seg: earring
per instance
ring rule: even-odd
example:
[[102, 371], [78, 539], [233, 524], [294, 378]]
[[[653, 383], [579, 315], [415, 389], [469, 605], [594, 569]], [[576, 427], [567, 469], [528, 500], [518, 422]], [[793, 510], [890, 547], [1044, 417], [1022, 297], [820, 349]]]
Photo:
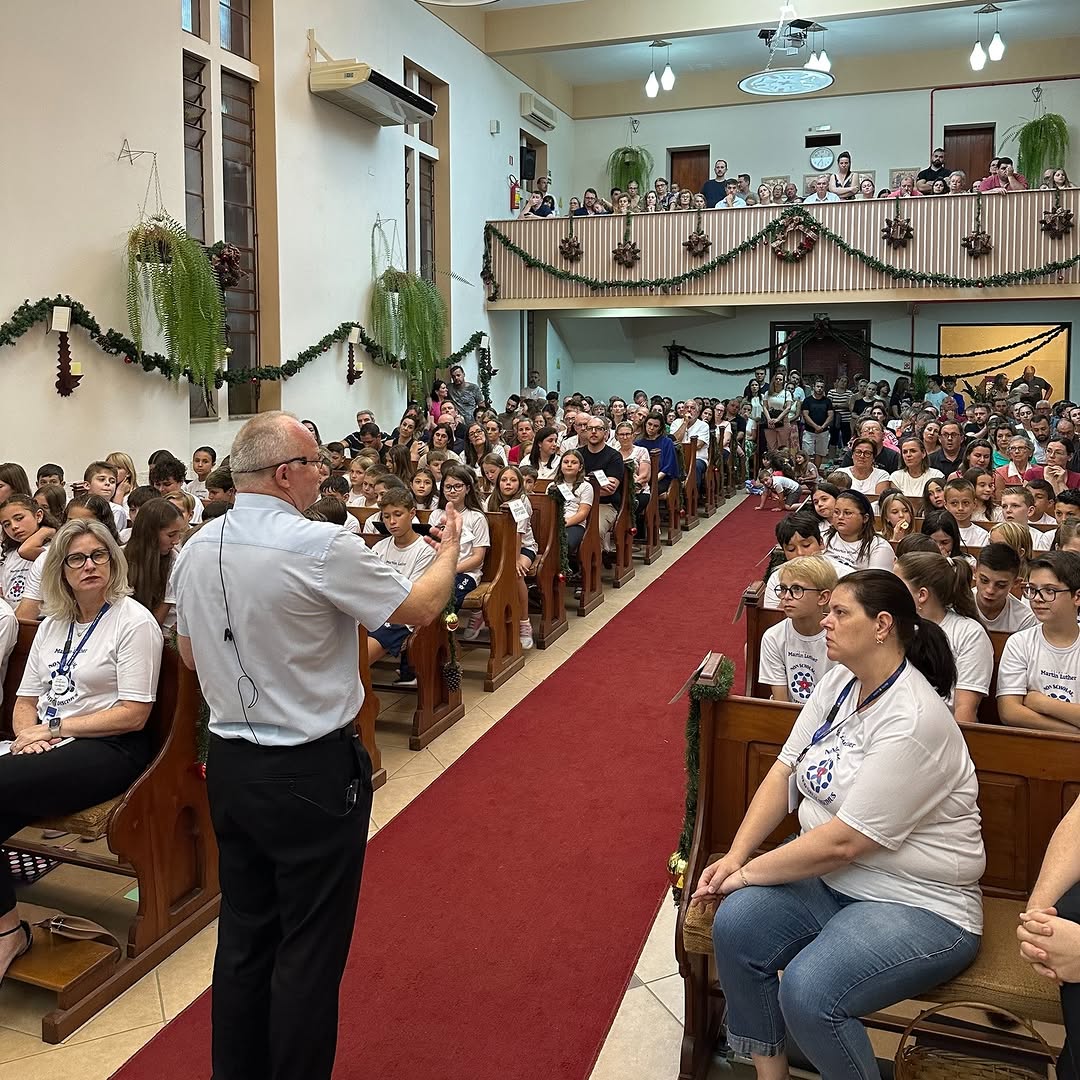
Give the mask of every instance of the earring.
[[876, 643], [879, 647], [880, 646], [884, 644], [885, 639], [878, 637], [880, 638], [876, 638]]

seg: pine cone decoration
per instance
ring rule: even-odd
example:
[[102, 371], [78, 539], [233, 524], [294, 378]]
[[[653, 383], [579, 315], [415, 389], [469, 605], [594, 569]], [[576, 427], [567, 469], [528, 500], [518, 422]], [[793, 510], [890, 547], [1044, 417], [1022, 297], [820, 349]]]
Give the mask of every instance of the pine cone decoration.
[[460, 690], [462, 681], [462, 672], [460, 666], [452, 661], [449, 661], [442, 666], [442, 675], [445, 683], [450, 692], [455, 693]]
[[559, 244], [559, 249], [561, 257], [568, 262], [575, 262], [581, 259], [583, 252], [583, 248], [580, 240], [575, 235], [571, 234], [560, 239]]
[[1040, 229], [1052, 238], [1057, 239], [1072, 231], [1073, 225], [1073, 211], [1059, 206], [1055, 208], [1043, 211]]
[[972, 258], [978, 258], [990, 252], [993, 248], [992, 240], [989, 233], [978, 228], [961, 239], [961, 244]]

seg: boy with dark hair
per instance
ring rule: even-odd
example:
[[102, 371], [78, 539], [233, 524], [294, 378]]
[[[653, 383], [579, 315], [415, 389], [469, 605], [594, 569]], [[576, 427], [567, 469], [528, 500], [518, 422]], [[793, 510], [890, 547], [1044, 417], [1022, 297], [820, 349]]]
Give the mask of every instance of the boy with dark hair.
[[775, 589], [779, 582], [778, 569], [786, 562], [798, 557], [822, 554], [824, 550], [818, 517], [811, 512], [801, 511], [779, 521], [775, 529], [775, 535], [779, 550], [773, 552], [767, 577], [762, 606], [767, 609], [778, 610], [781, 605]]
[[1059, 526], [1069, 520], [1080, 520], [1080, 491], [1067, 490], [1057, 495], [1054, 512], [1056, 521]]
[[107, 461], [94, 461], [86, 467], [83, 477], [87, 493], [100, 496], [108, 502], [114, 518], [116, 530], [118, 534], [125, 530], [128, 524], [126, 512], [122, 504], [112, 502], [118, 480], [118, 469]]
[[333, 474], [339, 476], [343, 475], [348, 463], [345, 453], [345, 447], [343, 443], [338, 441], [334, 441], [327, 444], [326, 447], [330, 455], [330, 467]]
[[1056, 495], [1052, 486], [1048, 481], [1040, 479], [1026, 480], [1026, 486], [1032, 493], [1034, 505], [1031, 517], [1031, 524], [1041, 524], [1056, 525], [1055, 511]]
[[1002, 723], [1013, 726], [1074, 733], [1080, 728], [1080, 650], [1077, 645], [1080, 629], [1077, 618], [1080, 607], [1080, 556], [1072, 552], [1055, 551], [1043, 553], [1031, 560], [1028, 578], [1023, 590], [1040, 625], [1010, 635], [1000, 660], [997, 690], [999, 714]]
[[64, 486], [64, 471], [60, 466], [52, 463], [46, 463], [38, 468], [36, 478], [38, 487], [44, 486], [50, 484], [55, 485]]
[[979, 548], [987, 542], [987, 530], [971, 522], [976, 508], [976, 494], [973, 484], [969, 481], [961, 478], [948, 481], [945, 485], [944, 492], [946, 508], [951, 512], [956, 520], [963, 546]]
[[987, 630], [1014, 633], [1037, 625], [1037, 620], [1029, 606], [1012, 595], [1012, 590], [1020, 576], [1021, 562], [1018, 552], [1007, 544], [994, 542], [986, 545], [980, 551], [974, 576], [973, 590], [980, 620]]
[[230, 469], [224, 466], [220, 466], [212, 471], [206, 478], [207, 492], [207, 503], [218, 501], [223, 502], [229, 506], [233, 505], [236, 494]]
[[[390, 487], [379, 498], [379, 513], [388, 536], [374, 545], [373, 553], [411, 581], [415, 581], [435, 558], [435, 549], [412, 529], [416, 503], [411, 493], [404, 488]], [[403, 624], [388, 623], [369, 634], [369, 660], [373, 662], [385, 655], [400, 657], [399, 676], [394, 685], [401, 688], [416, 687], [416, 674], [408, 661], [405, 645], [414, 628]]]

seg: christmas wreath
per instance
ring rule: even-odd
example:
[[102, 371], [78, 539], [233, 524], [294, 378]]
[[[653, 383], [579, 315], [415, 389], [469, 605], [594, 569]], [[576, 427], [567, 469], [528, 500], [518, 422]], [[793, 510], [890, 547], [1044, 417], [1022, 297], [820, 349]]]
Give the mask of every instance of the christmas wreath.
[[[773, 254], [783, 262], [796, 263], [812, 250], [816, 243], [819, 235], [816, 227], [808, 222], [799, 218], [792, 217], [787, 219], [780, 225], [778, 233], [770, 244]], [[789, 239], [794, 239], [795, 247], [789, 247]]]

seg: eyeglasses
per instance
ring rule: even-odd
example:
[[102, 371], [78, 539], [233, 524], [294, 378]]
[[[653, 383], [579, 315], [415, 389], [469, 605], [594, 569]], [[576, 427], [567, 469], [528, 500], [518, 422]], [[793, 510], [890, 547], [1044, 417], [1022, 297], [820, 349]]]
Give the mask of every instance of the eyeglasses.
[[819, 593], [824, 590], [817, 588], [809, 588], [798, 584], [788, 585], [779, 584], [774, 587], [773, 592], [777, 597], [782, 598], [786, 595], [790, 595], [793, 600], [798, 600], [807, 592]]
[[105, 565], [111, 561], [111, 554], [106, 548], [98, 548], [89, 553], [78, 552], [67, 555], [64, 559], [64, 565], [73, 570], [82, 569], [88, 559], [96, 566]]
[[312, 466], [318, 466], [321, 462], [320, 458], [311, 459], [301, 456], [257, 468], [245, 470], [232, 470], [234, 474], [252, 474], [263, 471], [274, 470], [280, 467], [295, 464], [300, 464]]
[[1021, 589], [1022, 596], [1027, 600], [1037, 599], [1041, 602], [1046, 603], [1053, 603], [1056, 599], [1057, 595], [1063, 593], [1071, 593], [1072, 590], [1065, 588], [1056, 588], [1049, 586], [1038, 587], [1029, 583], [1023, 585]]
[[864, 448], [862, 449], [857, 449], [852, 451], [852, 456], [873, 456], [873, 451]]
[[443, 488], [443, 492], [446, 494], [454, 494], [466, 490], [466, 485], [462, 483], [455, 484], [451, 483], [444, 483]]

